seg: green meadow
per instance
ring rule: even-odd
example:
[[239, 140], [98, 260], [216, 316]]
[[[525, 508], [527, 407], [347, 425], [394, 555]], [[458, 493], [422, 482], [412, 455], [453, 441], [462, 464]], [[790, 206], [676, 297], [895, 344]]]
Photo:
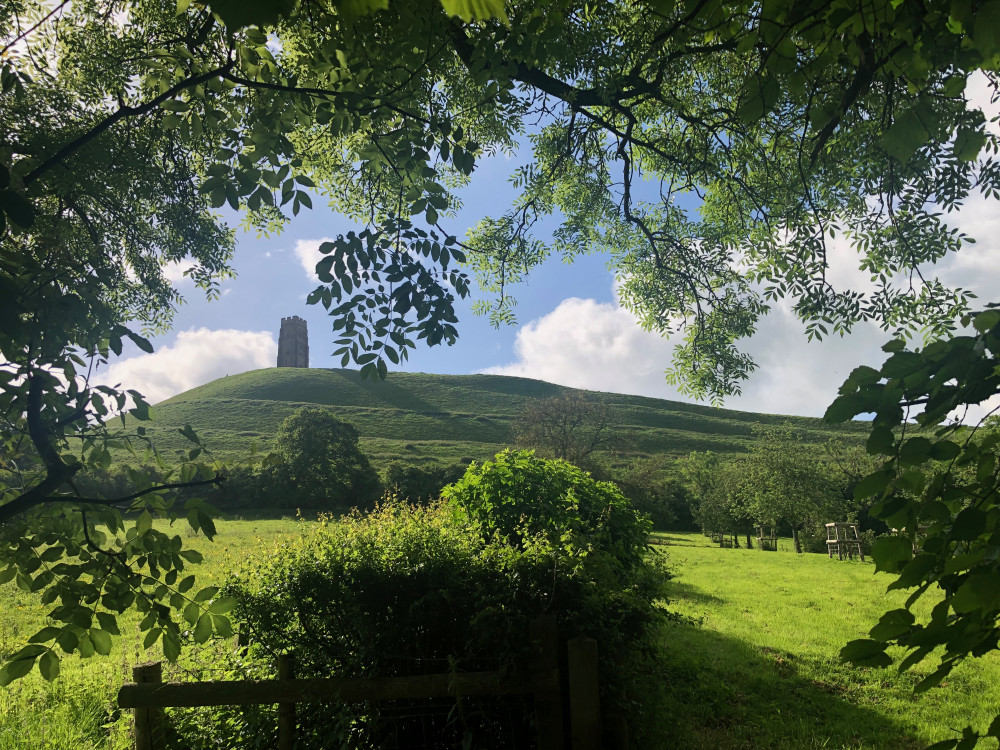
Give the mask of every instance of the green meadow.
[[[643, 706], [662, 725], [665, 748], [920, 748], [949, 737], [969, 723], [983, 729], [997, 709], [1000, 692], [1000, 659], [998, 654], [963, 665], [941, 687], [914, 697], [913, 684], [933, 668], [930, 663], [900, 677], [894, 669], [857, 669], [838, 663], [837, 652], [847, 640], [863, 636], [885, 609], [900, 605], [902, 593], [884, 594], [890, 576], [874, 574], [871, 562], [832, 561], [821, 555], [794, 555], [789, 540], [781, 540], [779, 552], [719, 549], [699, 534], [656, 534], [653, 554], [666, 555], [675, 577], [668, 584], [668, 611], [684, 616], [664, 624], [653, 668], [660, 691], [643, 697]], [[143, 651], [134, 617], [126, 622], [110, 656], [81, 660], [77, 656], [65, 657], [60, 678], [49, 684], [36, 672], [0, 691], [0, 750], [39, 748], [129, 748], [129, 717], [115, 709], [116, 690], [129, 677], [132, 664], [161, 658], [158, 650]], [[266, 521], [222, 520], [214, 543], [181, 531], [187, 543], [203, 552], [206, 561], [197, 568], [204, 585], [220, 581], [254, 555], [264, 555], [302, 530], [303, 521], [287, 519]], [[9, 583], [0, 589], [0, 652], [7, 655], [44, 622], [46, 607]], [[166, 668], [167, 679], [212, 679], [214, 649], [233, 648], [226, 641], [201, 651], [187, 649], [178, 664]]]
[[[166, 459], [192, 446], [176, 431], [187, 423], [195, 426], [204, 444], [218, 457], [232, 462], [246, 458], [254, 450], [267, 450], [273, 435], [283, 420], [301, 406], [323, 406], [354, 425], [361, 435], [361, 448], [379, 470], [395, 459], [411, 465], [464, 463], [488, 459], [513, 441], [512, 426], [530, 400], [569, 394], [575, 390], [532, 379], [492, 375], [437, 375], [417, 373], [390, 373], [385, 381], [362, 380], [355, 370], [270, 368], [224, 377], [154, 405], [154, 421], [144, 426]], [[807, 443], [822, 444], [832, 437], [861, 441], [871, 426], [864, 423], [830, 426], [818, 419], [736, 411], [637, 396], [585, 393], [606, 400], [620, 421], [627, 443], [615, 460], [630, 456], [680, 456], [693, 451], [744, 452], [753, 439], [751, 429], [754, 424], [792, 424]]]

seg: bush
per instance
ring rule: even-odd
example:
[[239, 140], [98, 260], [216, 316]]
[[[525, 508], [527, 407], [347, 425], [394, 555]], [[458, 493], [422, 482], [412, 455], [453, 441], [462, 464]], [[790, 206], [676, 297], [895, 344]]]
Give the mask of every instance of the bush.
[[[272, 654], [294, 649], [301, 676], [386, 676], [410, 673], [513, 668], [524, 659], [530, 619], [544, 613], [557, 617], [561, 641], [583, 634], [598, 639], [604, 700], [631, 712], [639, 739], [644, 735], [637, 711], [647, 690], [641, 665], [654, 650], [653, 629], [664, 613], [655, 603], [666, 575], [656, 554], [646, 563], [641, 556], [649, 521], [632, 511], [615, 487], [596, 482], [564, 462], [548, 462], [523, 452], [498, 455], [496, 462], [472, 467], [448, 492], [450, 500], [419, 508], [391, 499], [366, 515], [355, 512], [339, 521], [328, 520], [229, 582], [226, 590], [240, 601], [236, 614], [255, 637], [255, 652]], [[377, 747], [391, 734], [403, 743], [405, 731], [370, 706], [359, 717], [328, 707], [300, 707], [301, 748], [340, 746]], [[497, 719], [483, 704], [473, 710], [466, 699], [419, 726], [426, 733], [433, 724], [432, 746], [511, 747], [529, 743], [531, 722], [513, 723], [506, 713], [504, 732], [496, 735]]]
[[386, 488], [403, 499], [415, 503], [431, 501], [438, 497], [443, 487], [459, 479], [472, 459], [463, 464], [437, 465], [426, 468], [406, 465], [398, 461], [390, 464], [385, 471], [383, 482]]
[[442, 496], [466, 513], [490, 537], [500, 537], [517, 546], [533, 535], [543, 535], [554, 545], [577, 544], [608, 555], [627, 569], [640, 563], [646, 550], [651, 524], [648, 518], [635, 510], [615, 484], [608, 482], [596, 482], [584, 471], [563, 460], [538, 458], [533, 451], [505, 451], [497, 454], [494, 461], [471, 465], [460, 480], [442, 490]]

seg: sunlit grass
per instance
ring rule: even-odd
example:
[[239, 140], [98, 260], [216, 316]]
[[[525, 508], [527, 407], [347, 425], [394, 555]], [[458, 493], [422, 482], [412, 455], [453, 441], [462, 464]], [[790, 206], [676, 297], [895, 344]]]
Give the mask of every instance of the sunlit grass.
[[[885, 610], [903, 605], [905, 592], [884, 592], [892, 576], [875, 573], [871, 562], [829, 560], [825, 555], [794, 555], [785, 539], [777, 552], [716, 548], [702, 535], [670, 533], [661, 537], [676, 578], [669, 585], [671, 610], [693, 619], [698, 625], [672, 624], [665, 629], [663, 639], [668, 676], [663, 685], [671, 717], [678, 728], [675, 746], [695, 748], [916, 748], [957, 736], [956, 731], [969, 724], [983, 731], [1000, 708], [1000, 653], [968, 662], [957, 668], [942, 687], [914, 697], [912, 686], [937, 666], [933, 659], [900, 676], [895, 669], [859, 669], [840, 663], [836, 655], [848, 640], [864, 637]], [[933, 603], [929, 597], [915, 608], [918, 616], [928, 613]], [[997, 747], [994, 740], [980, 747]]]

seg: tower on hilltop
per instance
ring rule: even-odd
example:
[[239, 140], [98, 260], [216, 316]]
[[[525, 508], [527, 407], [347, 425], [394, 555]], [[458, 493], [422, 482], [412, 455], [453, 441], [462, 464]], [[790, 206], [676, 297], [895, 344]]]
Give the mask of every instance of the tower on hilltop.
[[309, 355], [307, 325], [306, 321], [296, 316], [282, 318], [278, 346], [277, 367], [292, 367], [309, 368]]

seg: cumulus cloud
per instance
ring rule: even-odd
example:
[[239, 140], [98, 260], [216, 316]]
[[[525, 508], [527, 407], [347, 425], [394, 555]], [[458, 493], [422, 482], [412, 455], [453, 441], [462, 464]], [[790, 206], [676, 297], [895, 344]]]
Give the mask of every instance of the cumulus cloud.
[[185, 276], [186, 272], [195, 267], [195, 262], [190, 260], [180, 260], [178, 261], [171, 261], [164, 264], [162, 269], [164, 277], [172, 283], [176, 284], [183, 281], [189, 281], [191, 277]]
[[333, 242], [332, 238], [326, 237], [318, 239], [303, 239], [297, 241], [294, 248], [294, 252], [310, 281], [318, 283], [319, 281], [315, 271], [316, 265], [323, 256], [319, 250], [319, 246], [325, 242]]
[[266, 331], [212, 330], [202, 327], [179, 332], [174, 343], [163, 347], [151, 354], [143, 354], [112, 362], [107, 369], [98, 372], [96, 379], [100, 383], [138, 390], [152, 404], [225, 375], [273, 366], [276, 360], [277, 345], [272, 333]]
[[[609, 392], [627, 393], [676, 400], [688, 400], [663, 378], [677, 340], [641, 330], [632, 314], [615, 304], [599, 303], [591, 299], [567, 298], [550, 313], [524, 326], [517, 334], [515, 345], [516, 362], [489, 368], [483, 372], [534, 378], [572, 387]], [[787, 306], [779, 306], [764, 320], [756, 334], [743, 347], [754, 356], [760, 367], [745, 387], [742, 396], [727, 398], [726, 407], [759, 412], [821, 416], [842, 382], [856, 365], [877, 361], [886, 335], [872, 326], [860, 326], [851, 336], [807, 344], [802, 325]]]

